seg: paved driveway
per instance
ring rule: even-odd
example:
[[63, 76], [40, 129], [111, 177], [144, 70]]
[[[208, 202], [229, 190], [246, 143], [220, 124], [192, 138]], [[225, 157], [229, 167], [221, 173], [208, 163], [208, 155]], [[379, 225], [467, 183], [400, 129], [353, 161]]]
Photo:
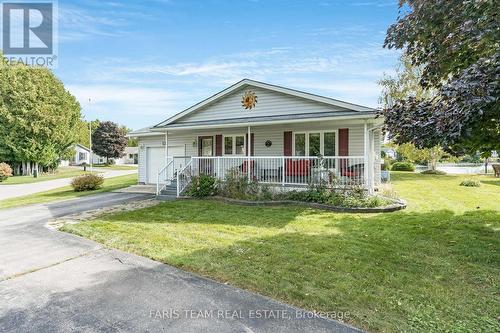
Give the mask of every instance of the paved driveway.
[[[2, 200], [46, 191], [69, 185], [72, 179], [73, 178], [62, 178], [58, 179], [26, 184], [0, 185], [0, 200]], [[120, 176], [137, 173], [137, 170], [110, 170], [102, 173], [103, 178], [108, 178]]]
[[[104, 248], [94, 242], [71, 235], [47, 229], [44, 225], [50, 218], [138, 199], [146, 195], [125, 193], [106, 193], [62, 202], [0, 211], [0, 332], [169, 332], [357, 332], [335, 321], [318, 318], [302, 319], [303, 311], [260, 296], [190, 274], [172, 267], [142, 257]], [[259, 315], [269, 319], [255, 318]]]

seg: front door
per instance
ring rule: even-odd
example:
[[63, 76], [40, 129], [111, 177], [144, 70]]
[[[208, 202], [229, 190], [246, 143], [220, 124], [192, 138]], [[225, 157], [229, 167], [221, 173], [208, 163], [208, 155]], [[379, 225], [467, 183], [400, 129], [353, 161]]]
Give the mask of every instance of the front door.
[[[199, 145], [198, 152], [200, 157], [212, 157], [214, 154], [214, 140], [213, 136], [204, 136], [199, 138]], [[210, 175], [212, 172], [213, 159], [201, 159], [199, 167], [200, 169], [200, 174], [206, 174]]]

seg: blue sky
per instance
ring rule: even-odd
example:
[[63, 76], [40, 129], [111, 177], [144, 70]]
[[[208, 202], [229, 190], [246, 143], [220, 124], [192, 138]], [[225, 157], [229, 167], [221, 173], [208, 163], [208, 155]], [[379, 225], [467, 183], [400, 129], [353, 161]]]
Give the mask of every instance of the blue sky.
[[59, 0], [59, 63], [56, 74], [79, 100], [87, 119], [111, 120], [135, 129], [155, 124], [243, 78], [248, 78], [298, 89], [377, 108], [380, 88], [375, 84], [384, 72], [393, 73], [399, 53], [381, 48], [387, 27], [397, 19], [397, 0], [354, 0], [350, 1], [330, 0], [288, 1], [266, 0], [198, 0], [102, 1], [98, 0], [72, 1]]

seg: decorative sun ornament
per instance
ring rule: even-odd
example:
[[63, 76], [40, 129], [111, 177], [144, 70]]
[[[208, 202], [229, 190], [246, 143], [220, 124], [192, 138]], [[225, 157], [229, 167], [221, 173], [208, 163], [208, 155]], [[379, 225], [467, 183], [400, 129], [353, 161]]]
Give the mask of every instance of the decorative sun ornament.
[[244, 107], [246, 109], [251, 109], [256, 106], [257, 101], [257, 97], [255, 93], [251, 91], [247, 91], [243, 94], [242, 99], [242, 107]]

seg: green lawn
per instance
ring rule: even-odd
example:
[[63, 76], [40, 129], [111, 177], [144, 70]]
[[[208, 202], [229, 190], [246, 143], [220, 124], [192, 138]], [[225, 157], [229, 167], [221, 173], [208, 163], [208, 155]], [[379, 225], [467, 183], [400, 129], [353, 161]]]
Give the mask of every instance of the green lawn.
[[463, 176], [439, 176], [404, 173], [393, 173], [393, 186], [400, 196], [408, 200], [408, 209], [394, 213], [362, 215], [333, 213], [298, 207], [246, 207], [210, 201], [184, 201], [166, 202], [150, 208], [104, 216], [97, 220], [65, 226], [63, 230], [96, 240], [108, 246], [139, 254], [298, 306], [313, 310], [345, 312], [348, 323], [366, 330], [378, 332], [500, 332], [499, 314], [500, 302], [499, 290], [500, 278], [500, 179], [480, 177], [483, 185], [477, 189], [458, 186]]
[[44, 192], [4, 200], [0, 200], [0, 209], [39, 203], [44, 203], [48, 202], [74, 198], [98, 193], [107, 192], [137, 184], [137, 174], [128, 175], [110, 178], [105, 179], [104, 183], [102, 188], [98, 190], [85, 192], [76, 192], [69, 186], [67, 186]]
[[33, 176], [17, 176], [9, 177], [6, 181], [0, 182], [0, 186], [4, 185], [23, 184], [32, 183], [50, 180], [64, 178], [69, 178], [77, 176], [85, 173], [82, 168], [66, 167], [60, 167], [53, 173], [40, 174], [38, 178], [34, 178]]

